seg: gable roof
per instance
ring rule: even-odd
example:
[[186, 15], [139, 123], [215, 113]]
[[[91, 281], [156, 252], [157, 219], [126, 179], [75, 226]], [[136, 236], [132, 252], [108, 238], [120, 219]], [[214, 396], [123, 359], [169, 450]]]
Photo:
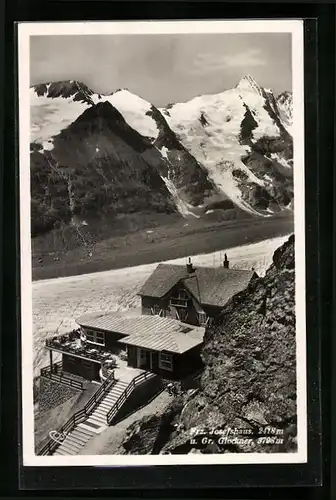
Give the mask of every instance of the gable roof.
[[149, 333], [145, 332], [127, 337], [121, 341], [125, 344], [158, 351], [163, 351], [181, 354], [203, 343], [204, 331], [206, 330], [203, 328], [199, 335], [192, 336], [187, 333], [184, 333], [180, 330], [173, 331], [161, 330]]
[[167, 294], [182, 278], [186, 276], [187, 272], [185, 266], [165, 264], [159, 264], [143, 285], [141, 289], [138, 293], [138, 295], [148, 296], [153, 297], [160, 298]]
[[181, 282], [197, 300], [201, 305], [216, 306], [222, 307], [232, 296], [246, 288], [255, 273], [253, 270], [228, 269], [223, 267], [196, 267], [193, 273], [188, 273], [185, 266], [166, 264], [159, 264], [140, 290], [139, 295], [161, 298], [167, 294], [178, 282]]
[[125, 314], [119, 313], [102, 313], [90, 314], [82, 316], [76, 320], [77, 324], [86, 328], [99, 329], [107, 331], [117, 332], [126, 336], [119, 341], [119, 343], [137, 346], [154, 350], [171, 352], [181, 354], [198, 345], [202, 344], [205, 330], [205, 328], [196, 326], [187, 325], [177, 320], [169, 318], [164, 318], [157, 316], [148, 316], [144, 315], [138, 316], [126, 312]]

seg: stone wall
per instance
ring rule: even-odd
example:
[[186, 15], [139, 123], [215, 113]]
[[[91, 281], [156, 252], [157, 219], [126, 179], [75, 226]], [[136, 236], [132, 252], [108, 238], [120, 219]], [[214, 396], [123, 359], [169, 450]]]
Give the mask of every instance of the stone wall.
[[74, 396], [79, 394], [82, 391], [51, 380], [45, 377], [40, 377], [39, 390], [39, 414], [41, 415], [49, 410], [58, 406]]

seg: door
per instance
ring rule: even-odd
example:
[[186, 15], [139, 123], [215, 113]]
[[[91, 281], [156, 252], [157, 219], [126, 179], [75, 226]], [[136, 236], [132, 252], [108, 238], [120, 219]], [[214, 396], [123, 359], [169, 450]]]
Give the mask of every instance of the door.
[[151, 352], [145, 349], [139, 348], [138, 349], [138, 360], [137, 367], [146, 370], [150, 370], [151, 368]]

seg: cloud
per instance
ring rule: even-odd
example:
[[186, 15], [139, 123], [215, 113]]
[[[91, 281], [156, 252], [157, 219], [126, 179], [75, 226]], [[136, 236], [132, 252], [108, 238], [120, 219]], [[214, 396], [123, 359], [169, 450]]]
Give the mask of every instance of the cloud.
[[238, 68], [242, 67], [246, 68], [259, 66], [263, 66], [266, 64], [266, 60], [262, 56], [261, 51], [256, 49], [250, 49], [244, 52], [222, 55], [217, 55], [213, 53], [207, 53], [199, 54], [194, 62], [194, 71], [197, 72], [203, 71], [208, 72], [217, 71], [229, 68]]

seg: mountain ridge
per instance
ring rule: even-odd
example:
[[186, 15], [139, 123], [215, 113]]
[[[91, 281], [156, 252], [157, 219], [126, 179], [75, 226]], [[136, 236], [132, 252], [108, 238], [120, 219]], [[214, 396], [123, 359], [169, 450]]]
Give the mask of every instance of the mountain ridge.
[[[66, 188], [64, 174], [51, 173], [49, 165], [42, 176], [41, 165], [47, 165], [51, 158], [70, 172], [82, 167], [88, 176], [88, 165], [92, 168], [91, 179], [87, 179], [87, 188], [104, 192], [114, 190], [114, 183], [106, 185], [106, 168], [125, 169], [123, 193], [127, 192], [128, 175], [134, 175], [137, 160], [140, 166], [147, 162], [160, 178], [160, 191], [157, 195], [162, 202], [162, 193], [165, 192], [163, 205], [170, 211], [178, 213], [183, 217], [203, 217], [208, 213], [232, 210], [265, 217], [289, 208], [293, 198], [292, 138], [288, 130], [292, 102], [290, 92], [281, 93], [279, 102], [270, 90], [260, 87], [251, 76], [244, 76], [236, 87], [217, 94], [196, 97], [184, 103], [171, 104], [165, 108], [159, 108], [126, 89], [118, 89], [107, 96], [98, 94], [84, 84], [75, 80], [44, 83], [31, 87], [31, 153], [33, 214], [48, 212], [46, 230], [52, 229], [50, 220], [59, 225], [54, 209], [63, 205], [61, 220], [68, 224], [71, 203], [82, 198], [76, 191], [76, 181]], [[154, 205], [144, 203], [139, 211], [154, 210]], [[74, 131], [73, 124], [85, 121], [85, 126]], [[41, 195], [41, 190], [35, 183], [42, 183], [45, 200]], [[53, 187], [53, 183], [59, 183], [59, 196]], [[103, 207], [102, 213], [109, 214], [108, 206]], [[97, 119], [102, 125], [97, 133]], [[106, 151], [104, 159], [100, 158], [102, 150]], [[51, 220], [48, 207], [53, 207]], [[69, 144], [76, 145], [70, 153]], [[51, 196], [60, 200], [49, 201]], [[93, 177], [96, 185], [91, 188]], [[90, 119], [95, 124], [92, 129]], [[97, 174], [97, 169], [105, 174]]]

